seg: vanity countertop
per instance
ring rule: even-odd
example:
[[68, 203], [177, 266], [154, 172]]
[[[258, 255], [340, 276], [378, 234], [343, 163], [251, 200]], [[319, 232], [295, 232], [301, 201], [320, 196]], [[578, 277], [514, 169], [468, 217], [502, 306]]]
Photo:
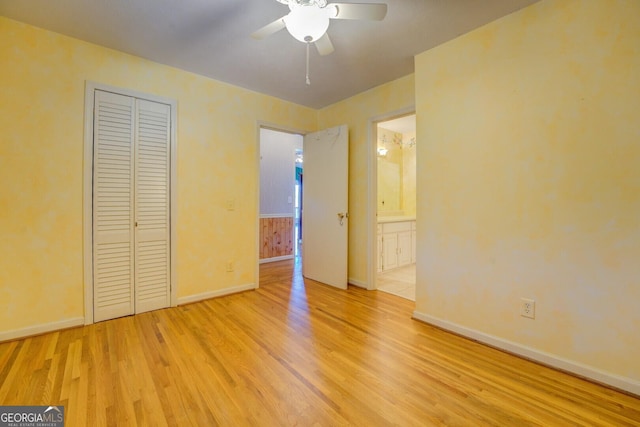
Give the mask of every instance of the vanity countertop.
[[415, 221], [416, 218], [411, 216], [378, 216], [377, 221], [379, 224], [383, 223], [400, 222], [411, 221]]

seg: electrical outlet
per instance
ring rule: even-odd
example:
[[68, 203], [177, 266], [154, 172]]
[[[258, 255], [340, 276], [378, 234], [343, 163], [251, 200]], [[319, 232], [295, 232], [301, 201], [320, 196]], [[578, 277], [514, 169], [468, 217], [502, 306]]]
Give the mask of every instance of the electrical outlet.
[[533, 319], [535, 318], [535, 301], [531, 299], [523, 298], [521, 298], [520, 305], [520, 314], [521, 316]]
[[233, 272], [234, 270], [234, 265], [233, 261], [227, 261], [226, 266], [226, 271], [229, 272]]

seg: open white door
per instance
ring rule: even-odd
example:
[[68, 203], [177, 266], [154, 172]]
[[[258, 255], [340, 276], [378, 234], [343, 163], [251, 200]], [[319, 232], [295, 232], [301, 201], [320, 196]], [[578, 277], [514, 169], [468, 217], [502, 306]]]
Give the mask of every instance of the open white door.
[[303, 224], [302, 263], [304, 277], [343, 289], [347, 289], [348, 277], [347, 273], [348, 257], [348, 130], [346, 125], [305, 135], [303, 144], [304, 160], [304, 193], [302, 214]]

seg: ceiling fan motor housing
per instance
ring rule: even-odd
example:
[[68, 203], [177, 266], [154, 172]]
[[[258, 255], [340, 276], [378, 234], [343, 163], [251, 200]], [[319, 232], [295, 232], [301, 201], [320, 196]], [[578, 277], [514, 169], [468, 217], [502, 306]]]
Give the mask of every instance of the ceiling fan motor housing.
[[292, 5], [315, 6], [316, 6], [321, 8], [326, 6], [327, 4], [327, 0], [276, 0], [279, 2], [291, 6]]
[[[324, 35], [328, 28], [330, 17], [327, 9], [319, 7], [315, 5], [299, 5], [296, 3], [289, 3], [291, 11], [288, 15], [283, 18], [287, 29], [292, 36], [298, 40], [305, 43], [315, 42]], [[315, 3], [316, 0], [298, 0], [304, 2]]]

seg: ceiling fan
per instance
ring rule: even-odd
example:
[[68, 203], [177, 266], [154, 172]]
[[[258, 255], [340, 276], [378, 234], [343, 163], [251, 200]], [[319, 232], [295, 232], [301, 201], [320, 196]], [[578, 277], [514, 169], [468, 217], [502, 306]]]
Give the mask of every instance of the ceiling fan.
[[327, 55], [333, 52], [334, 48], [327, 31], [331, 19], [362, 20], [382, 20], [387, 14], [387, 5], [383, 3], [329, 3], [325, 0], [276, 0], [289, 6], [290, 12], [286, 15], [268, 24], [251, 34], [254, 39], [263, 39], [285, 28], [296, 39], [307, 44], [307, 84], [310, 84], [308, 74], [309, 45], [314, 42], [320, 55]]

